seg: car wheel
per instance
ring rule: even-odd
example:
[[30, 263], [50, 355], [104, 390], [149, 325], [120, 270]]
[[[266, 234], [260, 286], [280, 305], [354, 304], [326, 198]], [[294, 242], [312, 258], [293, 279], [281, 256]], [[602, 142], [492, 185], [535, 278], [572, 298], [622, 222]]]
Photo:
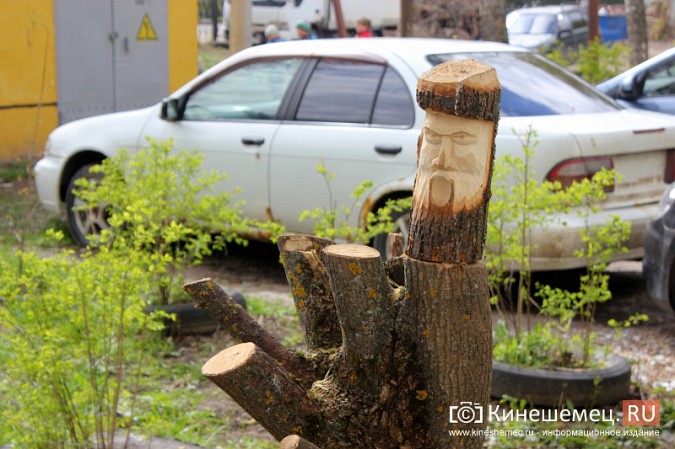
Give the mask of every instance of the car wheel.
[[91, 164], [82, 167], [76, 172], [69, 182], [66, 193], [66, 199], [67, 223], [69, 231], [75, 243], [81, 246], [85, 246], [89, 244], [89, 237], [99, 235], [102, 230], [110, 228], [108, 221], [107, 205], [102, 205], [95, 207], [80, 209], [87, 204], [75, 194], [77, 189], [76, 182], [78, 179], [85, 178], [96, 181], [102, 179], [102, 174], [98, 173], [91, 173], [89, 169], [95, 165]]
[[[400, 212], [392, 212], [392, 220], [394, 224], [393, 232], [402, 233], [404, 249], [407, 242], [409, 230], [410, 210]], [[388, 260], [393, 257], [387, 244], [387, 235], [385, 232], [374, 237], [372, 244], [373, 248], [379, 251], [383, 260]]]

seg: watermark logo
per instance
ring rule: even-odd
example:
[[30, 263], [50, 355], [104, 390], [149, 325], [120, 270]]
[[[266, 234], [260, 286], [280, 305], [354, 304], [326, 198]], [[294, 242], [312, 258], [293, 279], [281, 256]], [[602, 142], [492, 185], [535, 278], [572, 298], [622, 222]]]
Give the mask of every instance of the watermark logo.
[[484, 422], [483, 413], [483, 407], [480, 403], [464, 402], [460, 402], [459, 405], [454, 405], [449, 407], [449, 422], [455, 424], [467, 424], [471, 423], [476, 424], [481, 424]]
[[622, 404], [623, 420], [622, 424], [625, 426], [660, 426], [660, 400], [623, 400]]
[[[622, 405], [623, 415], [615, 417], [613, 413], [614, 409], [514, 409], [510, 407], [503, 407], [499, 404], [489, 404], [485, 406], [472, 402], [461, 402], [457, 405], [449, 406], [449, 436], [454, 437], [471, 437], [496, 438], [515, 437], [519, 438], [582, 437], [594, 438], [617, 437], [659, 437], [661, 433], [660, 427], [660, 400], [623, 400]], [[579, 428], [554, 426], [552, 428], [530, 429], [517, 428], [509, 429], [500, 428], [500, 424], [509, 422], [536, 423], [605, 423], [594, 428], [583, 427]], [[623, 424], [623, 428], [615, 427], [619, 422]], [[652, 428], [635, 428], [648, 426]], [[477, 423], [481, 426], [470, 426]]]

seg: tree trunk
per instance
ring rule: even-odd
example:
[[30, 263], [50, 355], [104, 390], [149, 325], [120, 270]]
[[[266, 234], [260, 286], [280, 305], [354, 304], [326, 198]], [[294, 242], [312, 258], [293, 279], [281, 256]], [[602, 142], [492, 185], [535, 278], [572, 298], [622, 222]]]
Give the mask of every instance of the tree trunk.
[[[423, 75], [418, 84], [418, 103], [428, 111], [419, 147], [417, 177], [413, 195], [411, 240], [406, 253], [384, 264], [376, 249], [358, 245], [333, 245], [330, 241], [307, 236], [285, 236], [279, 240], [280, 253], [310, 350], [305, 354], [290, 354], [260, 336], [260, 331], [241, 309], [234, 309], [226, 293], [206, 279], [184, 287], [197, 304], [211, 312], [238, 337], [254, 340], [222, 351], [204, 365], [203, 373], [244, 408], [281, 442], [280, 449], [335, 449], [349, 447], [371, 449], [481, 448], [485, 439], [478, 433], [460, 437], [448, 432], [485, 429], [485, 424], [453, 413], [469, 404], [471, 409], [488, 404], [491, 381], [491, 314], [486, 270], [481, 262], [500, 93], [495, 70], [471, 60], [441, 64]], [[390, 245], [400, 245], [401, 236], [394, 236]]]
[[479, 19], [480, 15], [479, 7], [476, 3], [465, 0], [415, 0], [414, 4], [413, 35], [419, 37], [438, 37], [458, 39], [478, 39], [481, 34]]
[[481, 40], [508, 43], [508, 38], [505, 21], [506, 12], [504, 0], [480, 0], [480, 24]]
[[647, 25], [644, 0], [625, 0], [627, 23], [628, 40], [629, 44], [632, 49], [631, 60], [631, 65], [636, 65], [648, 59], [648, 44]]

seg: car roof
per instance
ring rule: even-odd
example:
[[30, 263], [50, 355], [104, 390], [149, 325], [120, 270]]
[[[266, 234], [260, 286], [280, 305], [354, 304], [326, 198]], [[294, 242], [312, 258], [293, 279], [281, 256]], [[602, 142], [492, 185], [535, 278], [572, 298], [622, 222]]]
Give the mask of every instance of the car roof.
[[415, 38], [380, 37], [367, 39], [345, 38], [305, 40], [298, 40], [260, 45], [243, 50], [228, 59], [232, 63], [239, 59], [243, 60], [247, 59], [280, 56], [287, 56], [350, 57], [385, 61], [398, 57], [412, 67], [414, 71], [418, 73], [429, 68], [430, 62], [426, 59], [428, 55], [453, 53], [504, 52], [526, 52], [527, 50], [495, 42], [429, 38]]

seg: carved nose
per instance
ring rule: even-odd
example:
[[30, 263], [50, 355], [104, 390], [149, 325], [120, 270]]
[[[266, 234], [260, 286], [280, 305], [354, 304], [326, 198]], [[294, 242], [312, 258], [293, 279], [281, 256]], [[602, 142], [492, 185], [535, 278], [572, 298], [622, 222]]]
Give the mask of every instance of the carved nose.
[[441, 169], [447, 169], [451, 168], [452, 158], [452, 141], [448, 136], [443, 136], [441, 141], [440, 150], [439, 154], [435, 161], [436, 168]]

